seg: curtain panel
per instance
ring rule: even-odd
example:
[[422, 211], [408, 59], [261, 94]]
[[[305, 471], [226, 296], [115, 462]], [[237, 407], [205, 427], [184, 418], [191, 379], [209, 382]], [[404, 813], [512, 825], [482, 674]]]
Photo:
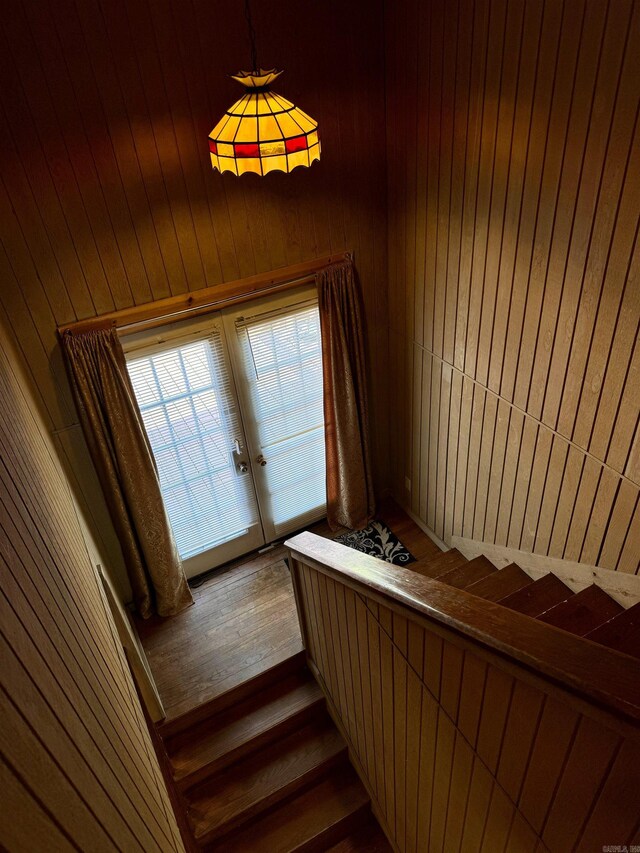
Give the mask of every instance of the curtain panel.
[[359, 296], [352, 261], [346, 260], [331, 265], [318, 272], [316, 278], [321, 326], [324, 393], [327, 503], [327, 518], [331, 528], [346, 527], [360, 530], [369, 523], [375, 511], [369, 448], [368, 411], [364, 348], [364, 328]]
[[63, 334], [63, 349], [74, 396], [84, 434], [101, 483], [122, 550], [137, 610], [145, 619], [155, 613], [161, 616], [174, 615], [193, 602], [165, 509], [155, 462], [129, 376], [123, 351], [115, 328], [76, 334]]

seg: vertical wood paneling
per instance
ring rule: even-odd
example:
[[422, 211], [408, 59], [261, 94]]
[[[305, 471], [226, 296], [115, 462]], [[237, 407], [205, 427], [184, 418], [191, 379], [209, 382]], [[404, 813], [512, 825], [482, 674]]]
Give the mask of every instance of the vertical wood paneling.
[[[229, 76], [247, 63], [246, 25], [240, 4], [227, 0], [220, 3], [77, 0], [14, 0], [0, 28], [0, 301], [27, 362], [46, 419], [53, 432], [78, 424], [54, 330], [58, 324], [208, 286], [346, 249], [355, 251], [367, 321], [375, 469], [380, 489], [387, 484], [387, 286], [383, 3], [321, 4], [301, 14], [297, 3], [288, 2], [274, 10], [257, 2], [254, 14], [261, 62], [285, 68], [280, 91], [319, 121], [323, 143], [322, 162], [288, 175], [272, 174], [263, 179], [214, 174], [209, 163], [207, 135], [220, 116], [242, 92]], [[70, 429], [66, 457], [84, 504], [98, 509], [87, 517], [106, 564], [123, 575], [122, 561], [92, 466], [80, 463], [86, 455], [80, 430]], [[408, 114], [412, 99], [406, 98], [402, 115]]]
[[[412, 197], [409, 208], [389, 206], [389, 299], [393, 376], [390, 444], [401, 467], [392, 483], [396, 496], [445, 542], [457, 535], [635, 574], [640, 568], [637, 503], [640, 495], [640, 290], [638, 276], [638, 155], [640, 90], [634, 68], [640, 48], [640, 5], [636, 0], [558, 3], [548, 0], [508, 2], [415, 4], [405, 0], [386, 36], [386, 56], [394, 78], [387, 81], [387, 103], [396, 133], [408, 141], [405, 153], [390, 149], [388, 163], [389, 198]], [[396, 80], [417, 70], [417, 97], [407, 100]], [[405, 48], [421, 32], [417, 58]], [[399, 302], [412, 320], [408, 327], [400, 321]], [[411, 157], [414, 134], [424, 149]], [[399, 239], [407, 226], [415, 232], [410, 241]]]
[[[356, 590], [297, 559], [294, 577], [303, 621], [309, 623], [307, 653], [329, 700], [330, 708], [347, 739], [351, 754], [370, 792], [377, 814], [398, 851], [463, 850], [509, 853], [539, 849], [559, 853], [576, 849], [599, 849], [614, 837], [622, 845], [631, 843], [637, 828], [637, 787], [640, 781], [639, 746], [630, 729], [566, 693], [500, 658], [460, 645], [460, 636], [446, 632], [396, 602], [393, 612], [369, 600], [365, 586]], [[348, 615], [349, 643], [342, 643], [332, 627], [340, 622], [343, 600]], [[369, 671], [354, 666], [355, 643], [361, 657], [366, 649]], [[362, 702], [349, 699], [360, 692]], [[336, 675], [344, 673], [344, 686]], [[314, 610], [318, 600], [326, 603]]]
[[0, 560], [2, 579], [0, 607], [3, 630], [0, 655], [2, 662], [2, 765], [13, 810], [3, 809], [2, 836], [9, 849], [182, 850], [182, 844], [124, 654], [119, 643], [89, 556], [68, 486], [55, 459], [55, 452], [31, 399], [5, 329], [0, 330], [0, 448]]

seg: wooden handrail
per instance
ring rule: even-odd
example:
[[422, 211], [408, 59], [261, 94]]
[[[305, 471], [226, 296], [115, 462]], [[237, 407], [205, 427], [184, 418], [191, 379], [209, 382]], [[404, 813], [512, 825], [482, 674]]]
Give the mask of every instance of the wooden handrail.
[[202, 289], [197, 291], [142, 304], [62, 325], [57, 328], [58, 335], [75, 334], [114, 327], [124, 333], [153, 328], [249, 300], [264, 295], [278, 292], [314, 280], [315, 273], [333, 263], [353, 257], [351, 252], [342, 252], [290, 266]]
[[504, 607], [399, 566], [392, 566], [380, 560], [309, 532], [303, 532], [286, 541], [292, 558], [357, 590], [372, 593], [389, 604], [401, 605], [419, 620], [436, 623], [544, 677], [636, 725], [640, 722], [640, 661]]

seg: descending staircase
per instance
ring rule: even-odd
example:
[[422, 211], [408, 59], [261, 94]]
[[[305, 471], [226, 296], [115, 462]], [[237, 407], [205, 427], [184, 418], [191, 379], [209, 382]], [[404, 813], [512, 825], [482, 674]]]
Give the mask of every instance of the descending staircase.
[[[316, 851], [386, 853], [392, 850], [371, 813], [369, 796], [348, 760], [346, 743], [329, 717], [322, 692], [306, 667], [302, 652], [212, 702], [159, 727], [178, 798], [187, 816], [191, 849], [235, 853], [290, 853], [294, 851]], [[468, 560], [456, 548], [408, 565], [413, 571], [640, 659], [640, 603], [626, 610], [596, 585], [575, 593], [552, 573], [534, 580], [514, 563], [499, 571], [485, 556]]]
[[369, 797], [348, 761], [346, 744], [327, 713], [322, 692], [305, 666], [303, 655], [298, 655], [212, 703], [160, 727], [159, 731], [168, 755], [173, 778], [187, 813], [194, 850], [263, 853], [288, 853], [292, 851], [368, 851], [384, 853], [391, 850], [371, 813]]
[[640, 602], [626, 609], [595, 584], [575, 593], [557, 577], [551, 573], [534, 580], [514, 563], [499, 570], [484, 556], [469, 560], [455, 548], [435, 557], [417, 561], [407, 566], [413, 571], [473, 594], [618, 651], [640, 658]]

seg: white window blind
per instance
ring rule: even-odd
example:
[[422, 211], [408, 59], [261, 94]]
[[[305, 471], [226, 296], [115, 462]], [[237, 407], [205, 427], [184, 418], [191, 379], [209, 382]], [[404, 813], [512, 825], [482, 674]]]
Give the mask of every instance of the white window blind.
[[326, 500], [323, 399], [320, 326], [317, 304], [307, 304], [298, 307], [290, 306], [277, 313], [239, 320], [236, 324], [244, 365], [254, 422], [254, 431], [267, 464], [262, 470], [269, 503], [269, 512], [278, 537], [323, 514]]
[[233, 440], [242, 433], [221, 333], [218, 328], [208, 329], [205, 337], [182, 344], [167, 342], [166, 349], [157, 347], [149, 354], [129, 357], [128, 368], [158, 468], [162, 493], [181, 558], [186, 559], [237, 537], [258, 521], [257, 507], [250, 477], [238, 473], [233, 454]]

